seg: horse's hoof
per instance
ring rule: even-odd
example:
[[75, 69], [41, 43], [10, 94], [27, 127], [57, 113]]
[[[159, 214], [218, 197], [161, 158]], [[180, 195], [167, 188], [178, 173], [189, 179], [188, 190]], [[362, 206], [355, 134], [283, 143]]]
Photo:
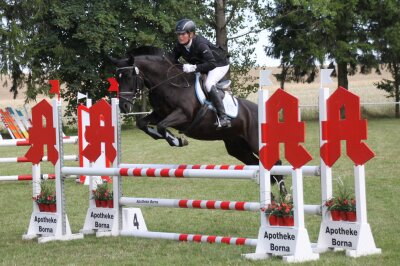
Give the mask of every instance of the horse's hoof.
[[181, 147], [186, 146], [189, 144], [187, 140], [186, 139], [186, 138], [181, 137], [180, 139], [179, 137], [179, 142]]

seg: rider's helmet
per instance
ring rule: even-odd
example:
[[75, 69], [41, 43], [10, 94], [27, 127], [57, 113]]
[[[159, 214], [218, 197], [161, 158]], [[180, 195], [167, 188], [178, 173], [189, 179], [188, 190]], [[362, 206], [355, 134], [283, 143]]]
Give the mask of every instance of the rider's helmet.
[[188, 19], [182, 19], [177, 22], [175, 30], [175, 33], [182, 33], [189, 32], [187, 33], [194, 32], [195, 32], [196, 28], [196, 26], [194, 22], [192, 20]]

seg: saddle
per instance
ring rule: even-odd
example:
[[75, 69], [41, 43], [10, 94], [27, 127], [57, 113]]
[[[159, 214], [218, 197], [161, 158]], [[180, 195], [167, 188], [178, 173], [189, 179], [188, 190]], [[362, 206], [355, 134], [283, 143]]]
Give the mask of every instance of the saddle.
[[[237, 117], [238, 113], [238, 108], [239, 108], [237, 100], [232, 94], [230, 88], [231, 80], [225, 80], [221, 81], [217, 84], [217, 90], [223, 102], [226, 114], [230, 117], [233, 118]], [[210, 101], [208, 101], [209, 97], [208, 98], [208, 93], [204, 86], [205, 76], [207, 75], [202, 75], [202, 76], [198, 73], [196, 73], [195, 92], [199, 102], [203, 105], [212, 106]]]
[[[225, 95], [225, 91], [227, 91], [231, 92], [230, 86], [231, 82], [231, 80], [220, 80], [216, 85], [217, 90], [219, 95], [220, 95], [221, 99], [224, 99]], [[209, 98], [209, 96], [204, 84], [205, 84], [205, 80], [207, 76], [208, 75], [204, 74], [202, 75], [201, 75], [199, 80], [202, 91], [203, 91], [207, 98]]]

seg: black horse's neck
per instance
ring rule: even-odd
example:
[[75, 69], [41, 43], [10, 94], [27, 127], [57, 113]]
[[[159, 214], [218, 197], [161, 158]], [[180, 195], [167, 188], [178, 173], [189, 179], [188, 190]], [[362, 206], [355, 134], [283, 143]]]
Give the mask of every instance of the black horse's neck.
[[[139, 69], [144, 80], [146, 87], [151, 90], [156, 89], [163, 87], [176, 88], [186, 88], [193, 84], [194, 77], [193, 74], [187, 74], [183, 72], [181, 66], [173, 64], [170, 59], [166, 56], [162, 55], [141, 55], [135, 57], [135, 64]], [[192, 76], [189, 79], [188, 76]]]

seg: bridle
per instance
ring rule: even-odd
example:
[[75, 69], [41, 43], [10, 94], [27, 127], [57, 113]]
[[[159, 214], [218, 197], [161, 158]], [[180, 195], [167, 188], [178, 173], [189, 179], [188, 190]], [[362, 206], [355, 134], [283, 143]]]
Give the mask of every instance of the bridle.
[[[141, 90], [136, 90], [136, 92], [130, 91], [123, 92], [119, 92], [119, 98], [120, 98], [131, 104], [133, 107], [134, 105], [135, 100], [140, 97]], [[134, 69], [137, 77], [143, 82], [144, 80], [138, 68], [134, 65], [130, 66], [122, 67], [118, 67], [116, 68], [116, 72], [126, 69]]]

